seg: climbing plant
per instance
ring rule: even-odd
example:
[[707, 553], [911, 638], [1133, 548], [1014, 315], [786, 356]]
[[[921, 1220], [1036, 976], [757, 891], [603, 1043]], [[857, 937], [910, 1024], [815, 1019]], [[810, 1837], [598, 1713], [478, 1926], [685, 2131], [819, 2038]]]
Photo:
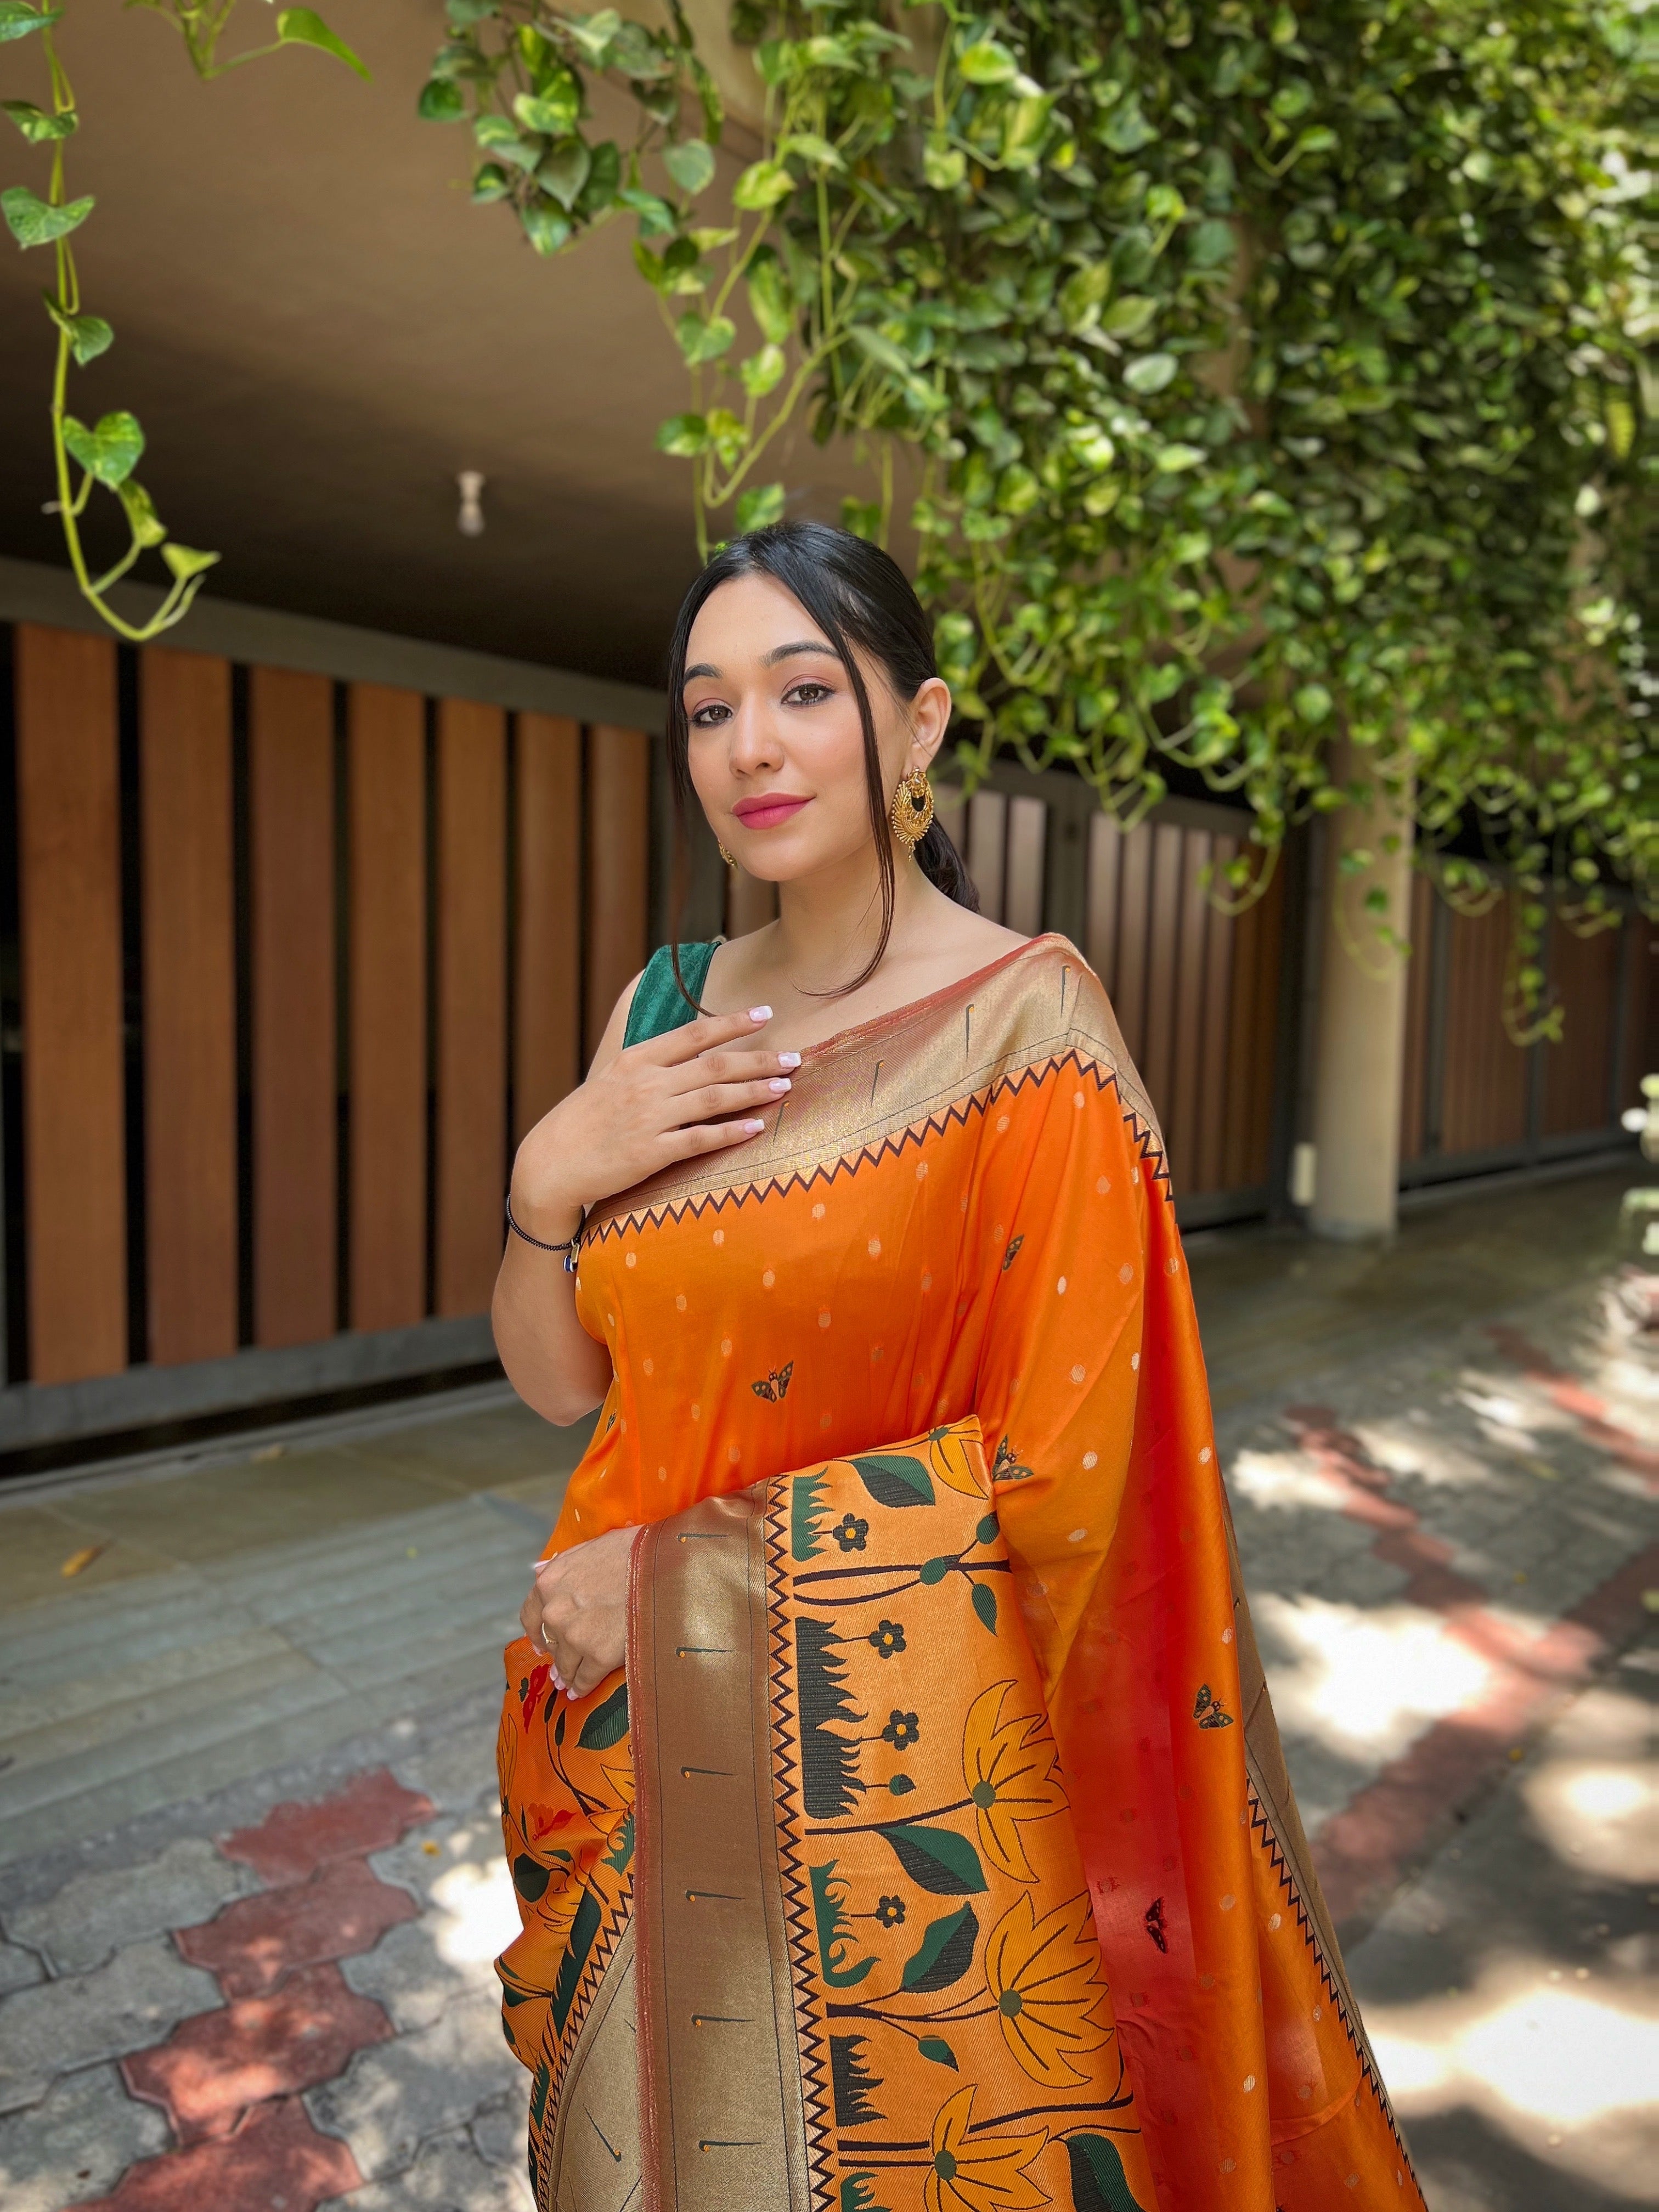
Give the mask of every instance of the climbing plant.
[[[94, 210], [94, 196], [70, 197], [67, 156], [81, 124], [76, 100], [53, 33], [65, 12], [64, 0], [0, 0], [0, 44], [36, 38], [47, 76], [48, 105], [15, 98], [0, 103], [25, 140], [49, 155], [50, 166], [46, 198], [22, 184], [0, 190], [0, 211], [20, 248], [52, 248], [56, 285], [42, 295], [57, 336], [50, 406], [58, 512], [77, 585], [106, 624], [121, 636], [137, 642], [155, 636], [183, 619], [217, 556], [170, 539], [151, 499], [134, 473], [146, 447], [142, 427], [131, 411], [113, 410], [89, 428], [68, 410], [70, 368], [91, 362], [108, 349], [115, 336], [109, 322], [85, 308], [72, 239]], [[364, 76], [364, 64], [313, 10], [297, 7], [276, 14], [275, 39], [222, 58], [220, 49], [237, 0], [129, 0], [162, 17], [179, 32], [196, 74], [205, 80], [289, 46], [309, 46], [333, 54]], [[131, 624], [114, 611], [107, 594], [150, 548], [157, 550], [172, 580], [162, 600], [147, 623]], [[111, 566], [94, 576], [81, 526], [96, 485], [114, 495], [123, 513], [128, 544]]]
[[[471, 125], [474, 198], [501, 205], [544, 255], [622, 212], [688, 374], [690, 404], [660, 428], [659, 447], [687, 465], [700, 542], [783, 512], [787, 432], [852, 439], [872, 464], [872, 491], [844, 519], [878, 537], [908, 523], [973, 772], [1006, 747], [1030, 766], [1071, 765], [1127, 824], [1162, 796], [1172, 763], [1250, 803], [1255, 849], [1230, 871], [1233, 897], [1259, 890], [1291, 823], [1383, 787], [1406, 804], [1451, 896], [1486, 898], [1501, 868], [1519, 884], [1513, 1024], [1553, 1029], [1536, 954], [1547, 898], [1582, 928], [1611, 917], [1610, 878], [1651, 895], [1657, 798], [1650, 720], [1654, 380], [1641, 351], [1651, 335], [1653, 33], [1626, 0], [1030, 0], [984, 10], [880, 0], [734, 1], [730, 32], [754, 59], [761, 143], [715, 192], [720, 102], [678, 0], [661, 30], [531, 0], [448, 0], [449, 34], [419, 100], [422, 115]], [[625, 146], [599, 132], [591, 94], [601, 78], [630, 95], [638, 130]]]

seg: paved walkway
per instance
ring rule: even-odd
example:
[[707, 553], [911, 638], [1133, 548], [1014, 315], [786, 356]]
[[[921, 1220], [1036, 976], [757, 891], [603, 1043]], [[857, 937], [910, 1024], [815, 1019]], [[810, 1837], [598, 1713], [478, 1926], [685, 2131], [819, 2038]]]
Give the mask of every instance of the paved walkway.
[[[490, 1392], [426, 1410], [0, 1498], [0, 2199], [8, 2212], [128, 2211], [528, 2212], [522, 2165], [526, 2081], [501, 2042], [489, 1960], [514, 1924], [490, 1772], [500, 1655], [575, 1442]], [[1191, 1253], [1245, 1565], [1292, 1769], [1362, 1999], [1436, 2212], [1604, 2212], [1656, 2201], [1640, 2106], [1659, 2074], [1659, 1982], [1642, 1947], [1658, 1893], [1650, 1751], [1659, 1659], [1640, 1639], [1659, 1602], [1655, 1365], [1611, 1290], [1618, 1176], [1595, 1176], [1413, 1212], [1391, 1252], [1362, 1255], [1247, 1231], [1194, 1237]]]

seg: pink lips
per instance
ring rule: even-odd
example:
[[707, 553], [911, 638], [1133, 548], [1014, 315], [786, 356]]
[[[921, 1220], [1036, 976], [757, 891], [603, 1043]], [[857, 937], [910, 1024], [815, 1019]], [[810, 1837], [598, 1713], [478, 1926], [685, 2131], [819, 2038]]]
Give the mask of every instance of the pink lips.
[[772, 793], [742, 801], [733, 810], [734, 816], [747, 829], [761, 830], [780, 825], [790, 820], [810, 801], [806, 799]]

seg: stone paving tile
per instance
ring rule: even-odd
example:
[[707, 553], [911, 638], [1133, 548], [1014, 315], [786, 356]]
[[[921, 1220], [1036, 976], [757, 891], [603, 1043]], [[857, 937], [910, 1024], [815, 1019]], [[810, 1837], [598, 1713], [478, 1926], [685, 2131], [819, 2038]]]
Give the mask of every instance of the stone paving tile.
[[249, 1870], [230, 1863], [204, 1838], [183, 1838], [170, 1846], [154, 1861], [126, 1870], [82, 1875], [70, 1879], [49, 1901], [6, 1915], [7, 1933], [40, 1949], [59, 1974], [81, 1972], [100, 1963], [118, 1947], [210, 1918], [228, 1901], [246, 1895], [255, 1885]]
[[114, 2066], [106, 2064], [84, 2069], [58, 2081], [38, 2106], [0, 2119], [0, 2202], [8, 2212], [57, 2212], [79, 2197], [112, 2189], [129, 2166], [159, 2152], [169, 2140], [167, 2123], [161, 2112], [131, 2100]]
[[428, 1799], [403, 1788], [385, 1768], [353, 1777], [343, 1790], [328, 1797], [308, 1802], [290, 1802], [275, 1806], [256, 1826], [234, 1832], [221, 1839], [220, 1848], [228, 1858], [246, 1863], [267, 1885], [303, 1881], [327, 1860], [362, 1855], [392, 1844], [411, 1824], [429, 1818], [434, 1809]]
[[182, 1929], [174, 1938], [184, 1958], [216, 1973], [227, 1998], [259, 1996], [274, 1989], [293, 1969], [327, 1960], [337, 1960], [372, 1948], [389, 1928], [412, 1917], [416, 1908], [406, 1890], [381, 1881], [362, 1859], [341, 1859], [325, 1863], [309, 1882], [264, 1892], [229, 1905], [205, 1925]]
[[523, 2072], [501, 2041], [497, 1995], [485, 1992], [453, 2006], [430, 2027], [357, 2053], [343, 2077], [309, 2092], [306, 2102], [320, 2129], [345, 2138], [364, 2177], [379, 2180], [410, 2165], [422, 2140], [464, 2125], [483, 2101], [517, 2084]]
[[459, 2130], [422, 2142], [412, 2164], [390, 2179], [372, 2182], [336, 2202], [337, 2212], [535, 2212], [522, 2155], [516, 2172], [483, 2159], [467, 2133]]
[[[392, 1762], [394, 1773], [404, 1786], [426, 1796], [440, 1813], [467, 1813], [487, 1802], [492, 1815], [499, 1802], [493, 1735], [487, 1730], [472, 1726], [443, 1735]], [[526, 1573], [530, 1554], [526, 1553]]]
[[38, 2103], [56, 2075], [155, 2045], [183, 2019], [222, 2008], [222, 2000], [212, 1977], [184, 1963], [165, 1941], [152, 1940], [118, 1952], [107, 1965], [90, 1972], [20, 1990], [0, 2002], [0, 2112]]
[[290, 2098], [256, 2107], [234, 2134], [171, 2152], [129, 2167], [116, 2189], [98, 2199], [78, 2202], [70, 2212], [314, 2212], [318, 2204], [355, 2190], [362, 2181], [346, 2144], [317, 2133], [301, 2100]]
[[343, 1960], [340, 1972], [349, 1987], [382, 2007], [398, 2033], [403, 2034], [430, 2026], [458, 2003], [483, 1994], [498, 1996], [500, 1984], [488, 1962], [453, 1963], [443, 1955], [435, 1914], [393, 1928], [371, 1952]]
[[0, 1940], [0, 1996], [38, 1983], [45, 1978], [45, 1969], [40, 1960], [31, 1950]]
[[136, 2053], [123, 2061], [124, 2075], [132, 2094], [163, 2106], [181, 2143], [230, 2134], [248, 2107], [333, 2080], [354, 2053], [389, 2037], [392, 2030], [380, 2008], [349, 1989], [332, 1963], [296, 1970], [271, 1996], [240, 1999], [218, 2011], [184, 2021], [161, 2046]]
[[519, 2081], [513, 2087], [485, 2101], [475, 2113], [470, 2132], [481, 2155], [490, 2163], [526, 2175], [530, 2075], [520, 2069]]

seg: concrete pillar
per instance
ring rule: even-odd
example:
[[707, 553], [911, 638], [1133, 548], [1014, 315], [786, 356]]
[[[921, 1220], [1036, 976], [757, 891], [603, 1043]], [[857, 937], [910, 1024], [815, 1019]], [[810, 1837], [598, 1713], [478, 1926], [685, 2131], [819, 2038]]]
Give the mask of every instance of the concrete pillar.
[[[1396, 1225], [1408, 962], [1377, 933], [1381, 924], [1405, 940], [1410, 927], [1413, 826], [1410, 816], [1379, 794], [1368, 808], [1345, 807], [1327, 819], [1327, 868], [1314, 1091], [1315, 1189], [1309, 1224], [1316, 1235], [1346, 1242], [1389, 1237]], [[1342, 741], [1332, 763], [1334, 778], [1369, 777], [1370, 762]], [[1363, 849], [1371, 856], [1363, 870], [1346, 875], [1340, 867], [1342, 854]], [[1384, 893], [1386, 910], [1375, 912], [1365, 902], [1375, 889]], [[1397, 840], [1397, 850], [1384, 850], [1387, 838]]]

